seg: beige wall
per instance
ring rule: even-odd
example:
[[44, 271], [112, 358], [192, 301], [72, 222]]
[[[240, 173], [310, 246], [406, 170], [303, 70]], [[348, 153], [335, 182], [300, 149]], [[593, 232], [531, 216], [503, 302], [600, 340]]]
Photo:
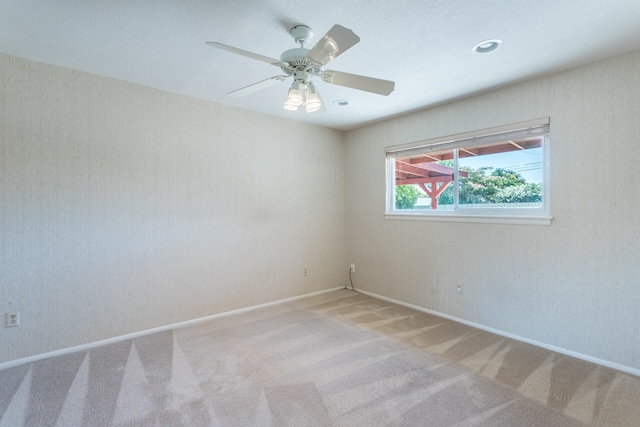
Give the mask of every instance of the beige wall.
[[[355, 287], [553, 346], [640, 370], [640, 192], [638, 184], [640, 169], [640, 52], [635, 52], [485, 94], [357, 129], [347, 134], [347, 220], [349, 261], [357, 264]], [[547, 116], [551, 118], [551, 209], [554, 219], [551, 226], [497, 225], [385, 220], [384, 147], [537, 118]], [[454, 288], [462, 283], [465, 294], [457, 295]]]
[[[274, 118], [67, 69], [0, 54], [0, 310], [20, 309], [22, 327], [0, 330], [0, 363], [11, 360], [155, 327], [344, 285], [348, 279], [344, 235], [344, 145], [342, 132]], [[303, 277], [303, 267], [309, 267], [309, 276]]]
[[[356, 262], [355, 287], [596, 358], [640, 370], [640, 190], [635, 182], [640, 166], [640, 51], [351, 131], [344, 136], [341, 132], [287, 121], [96, 76], [0, 54], [0, 309], [22, 311], [22, 327], [0, 330], [0, 362], [307, 293], [346, 284], [348, 263]], [[554, 219], [550, 227], [384, 220], [384, 146], [551, 116], [551, 208]], [[454, 293], [457, 284], [464, 284], [464, 295]], [[311, 275], [301, 276], [306, 265]]]

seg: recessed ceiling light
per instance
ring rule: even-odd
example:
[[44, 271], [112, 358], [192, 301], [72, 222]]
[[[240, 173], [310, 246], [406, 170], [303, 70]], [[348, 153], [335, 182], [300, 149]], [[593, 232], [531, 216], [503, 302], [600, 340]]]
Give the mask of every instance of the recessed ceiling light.
[[472, 50], [476, 53], [482, 54], [491, 52], [498, 48], [503, 41], [499, 39], [489, 39], [491, 40], [486, 40], [475, 45]]
[[344, 99], [341, 99], [333, 101], [334, 104], [341, 107], [345, 107], [349, 105], [349, 101]]

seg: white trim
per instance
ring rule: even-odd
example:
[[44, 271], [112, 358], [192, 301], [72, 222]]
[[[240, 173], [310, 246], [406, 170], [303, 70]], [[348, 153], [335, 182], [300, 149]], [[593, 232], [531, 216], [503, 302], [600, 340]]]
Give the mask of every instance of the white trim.
[[[499, 134], [532, 128], [544, 127], [550, 124], [550, 117], [544, 117], [536, 119], [490, 128], [445, 136], [385, 147], [385, 153], [393, 153], [421, 148], [429, 146], [437, 145], [439, 149], [445, 147], [445, 143], [453, 143], [457, 141], [469, 140], [483, 136]], [[446, 148], [452, 148], [447, 145]]]
[[226, 316], [248, 312], [272, 306], [318, 295], [339, 290], [345, 287], [338, 287], [280, 300], [239, 309], [172, 324], [141, 331], [75, 346], [40, 354], [5, 362], [0, 364], [0, 371], [4, 369], [53, 357], [85, 350], [126, 340], [140, 337], [168, 330], [186, 327]]
[[[140, 337], [167, 330], [189, 326], [229, 315], [238, 314], [327, 293], [344, 289], [344, 286], [333, 288], [299, 296], [226, 312], [138, 332], [80, 345], [59, 350], [0, 363], [0, 371], [9, 368], [57, 356], [85, 350], [117, 342]], [[553, 351], [640, 377], [640, 370], [613, 362], [593, 357], [562, 348], [526, 338], [449, 315], [422, 307], [379, 295], [371, 292], [356, 289], [356, 291], [369, 296], [460, 323], [482, 330]]]
[[640, 377], [640, 369], [633, 368], [625, 365], [597, 358], [579, 353], [559, 347], [523, 337], [496, 329], [450, 315], [425, 308], [386, 297], [373, 293], [357, 289], [358, 292], [372, 297], [400, 305], [443, 318], [467, 325], [482, 330], [512, 339], [523, 342], [552, 351], [573, 357]]
[[499, 224], [536, 225], [548, 226], [551, 225], [552, 216], [528, 216], [488, 215], [469, 215], [449, 213], [444, 214], [423, 213], [390, 213], [384, 215], [386, 219], [397, 220], [412, 220], [423, 221], [446, 222], [482, 223]]

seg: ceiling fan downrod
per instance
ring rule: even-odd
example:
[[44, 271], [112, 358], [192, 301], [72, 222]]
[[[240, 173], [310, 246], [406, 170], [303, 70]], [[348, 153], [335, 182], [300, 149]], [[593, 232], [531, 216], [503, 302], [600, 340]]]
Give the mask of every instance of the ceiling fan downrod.
[[290, 34], [294, 39], [296, 43], [299, 43], [301, 48], [304, 48], [304, 45], [309, 42], [309, 41], [313, 36], [313, 30], [309, 27], [305, 25], [296, 25], [290, 29]]

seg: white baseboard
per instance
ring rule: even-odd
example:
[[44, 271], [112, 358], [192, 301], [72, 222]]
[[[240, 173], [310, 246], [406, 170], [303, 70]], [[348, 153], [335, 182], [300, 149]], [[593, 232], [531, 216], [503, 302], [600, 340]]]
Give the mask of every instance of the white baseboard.
[[5, 362], [0, 364], [0, 370], [48, 358], [90, 349], [96, 347], [114, 343], [172, 329], [184, 327], [231, 315], [243, 313], [268, 307], [314, 296], [342, 289], [345, 287], [337, 287], [285, 299], [257, 305], [190, 320], [128, 334], [89, 343], [40, 354]]
[[640, 369], [630, 367], [613, 362], [586, 355], [569, 350], [533, 340], [489, 327], [439, 312], [386, 297], [359, 289], [357, 289], [358, 292], [372, 297], [400, 305], [460, 323], [479, 329], [539, 347], [590, 362], [640, 377]]
[[[314, 296], [343, 289], [345, 287], [338, 287], [253, 306], [221, 313], [137, 332], [49, 352], [1, 363], [0, 370], [52, 357], [86, 350], [100, 346], [148, 335], [172, 329], [184, 327], [231, 315], [243, 313]], [[443, 313], [383, 296], [357, 288], [357, 292], [382, 300], [400, 305], [460, 323], [482, 330], [556, 352], [634, 375], [640, 377], [640, 370], [613, 362], [597, 358], [526, 338]]]

